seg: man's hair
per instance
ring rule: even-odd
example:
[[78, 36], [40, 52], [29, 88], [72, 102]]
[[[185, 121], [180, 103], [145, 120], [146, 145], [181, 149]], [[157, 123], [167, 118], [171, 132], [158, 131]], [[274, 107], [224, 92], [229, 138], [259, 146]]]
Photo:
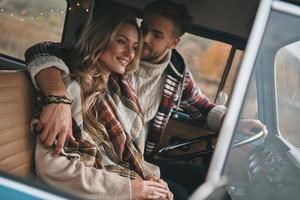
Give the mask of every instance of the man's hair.
[[185, 5], [179, 4], [169, 0], [156, 0], [152, 2], [147, 4], [144, 10], [144, 13], [153, 13], [158, 14], [162, 16], [171, 20], [174, 24], [176, 28], [175, 33], [176, 36], [180, 36], [184, 34], [191, 23], [192, 19]]

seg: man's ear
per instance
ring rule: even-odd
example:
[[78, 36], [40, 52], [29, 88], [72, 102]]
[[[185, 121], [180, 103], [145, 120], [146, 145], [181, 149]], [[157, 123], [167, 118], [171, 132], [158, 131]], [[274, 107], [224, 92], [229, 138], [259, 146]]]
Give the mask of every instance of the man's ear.
[[176, 38], [172, 39], [171, 43], [170, 48], [173, 48], [171, 49], [175, 48], [180, 41], [180, 37], [174, 37]]

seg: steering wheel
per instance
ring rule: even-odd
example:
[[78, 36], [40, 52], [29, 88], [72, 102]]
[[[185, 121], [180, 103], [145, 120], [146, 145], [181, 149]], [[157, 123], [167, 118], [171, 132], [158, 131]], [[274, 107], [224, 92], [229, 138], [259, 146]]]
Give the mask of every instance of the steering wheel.
[[254, 135], [243, 140], [237, 142], [233, 144], [232, 143], [232, 148], [235, 148], [240, 147], [247, 144], [251, 143], [263, 137], [264, 135], [265, 137], [265, 134], [263, 130], [259, 129], [258, 130], [256, 129], [252, 131], [255, 133]]

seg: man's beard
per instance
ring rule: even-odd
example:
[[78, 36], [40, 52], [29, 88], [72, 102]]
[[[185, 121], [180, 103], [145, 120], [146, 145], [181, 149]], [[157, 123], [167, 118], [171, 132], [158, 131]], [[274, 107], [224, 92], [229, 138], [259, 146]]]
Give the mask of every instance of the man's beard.
[[159, 52], [153, 52], [150, 46], [145, 43], [143, 47], [143, 49], [144, 47], [143, 52], [145, 48], [148, 52], [147, 55], [144, 55], [142, 54], [141, 60], [145, 62], [154, 63], [152, 62], [157, 62], [157, 60], [164, 52], [165, 51]]
[[145, 62], [147, 62], [151, 63], [155, 61], [155, 60], [159, 58], [160, 55], [157, 54], [157, 51], [156, 53], [152, 53], [147, 55], [148, 56], [142, 56], [141, 60]]

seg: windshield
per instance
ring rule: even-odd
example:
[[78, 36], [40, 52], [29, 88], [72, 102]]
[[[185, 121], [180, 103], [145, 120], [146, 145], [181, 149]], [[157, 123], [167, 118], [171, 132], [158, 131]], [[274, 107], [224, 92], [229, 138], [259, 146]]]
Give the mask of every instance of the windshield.
[[278, 126], [280, 135], [298, 148], [300, 148], [300, 134], [298, 133], [300, 129], [300, 125], [299, 121], [300, 117], [300, 53], [300, 40], [291, 44], [286, 45], [279, 50], [275, 58], [275, 71], [276, 75], [275, 80], [276, 81], [277, 103]]
[[[300, 46], [300, 17], [299, 16], [289, 14], [285, 11], [279, 11], [273, 10], [271, 12], [261, 45], [256, 58], [253, 71], [239, 118], [232, 141], [230, 150], [223, 173], [228, 179], [227, 189], [232, 199], [273, 199], [298, 199], [300, 194], [300, 132], [300, 62], [299, 58]], [[245, 132], [244, 126], [246, 120], [255, 120], [257, 119], [265, 124], [268, 130], [267, 136], [260, 130], [252, 130], [252, 133]], [[292, 6], [294, 14], [300, 11], [296, 6]]]

